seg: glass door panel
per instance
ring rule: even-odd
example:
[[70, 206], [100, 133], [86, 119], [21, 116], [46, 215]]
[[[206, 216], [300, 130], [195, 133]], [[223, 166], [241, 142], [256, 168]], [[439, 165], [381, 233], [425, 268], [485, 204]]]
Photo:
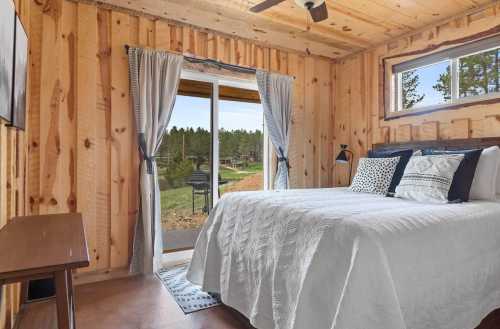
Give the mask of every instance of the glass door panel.
[[164, 251], [169, 252], [184, 250], [193, 248], [200, 230], [213, 206], [222, 194], [230, 192], [260, 190], [264, 189], [264, 128], [263, 111], [256, 86], [246, 84], [242, 87], [230, 86], [215, 77], [195, 76], [192, 80], [190, 74], [188, 79], [181, 79], [174, 109], [157, 157], [161, 202]]
[[207, 217], [212, 205], [211, 180], [212, 172], [212, 96], [212, 84], [204, 82], [188, 80], [181, 80], [179, 91], [169, 124], [157, 158], [161, 196], [162, 218], [162, 224], [164, 232], [164, 250], [173, 251], [188, 249], [193, 247], [200, 229]]
[[244, 89], [221, 86], [219, 93], [219, 157], [219, 189], [221, 195], [228, 192], [263, 190], [264, 180], [263, 171], [264, 147], [264, 130], [263, 111], [257, 91]]

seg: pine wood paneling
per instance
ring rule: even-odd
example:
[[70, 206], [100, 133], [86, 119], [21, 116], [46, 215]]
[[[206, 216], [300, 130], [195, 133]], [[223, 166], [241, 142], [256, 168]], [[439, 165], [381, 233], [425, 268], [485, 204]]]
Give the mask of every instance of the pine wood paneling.
[[[62, 89], [58, 74], [61, 69], [59, 66], [61, 54], [61, 38], [59, 18], [60, 16], [62, 3], [56, 0], [48, 3], [48, 9], [42, 17], [43, 32], [42, 37], [41, 84], [45, 88], [41, 88], [40, 101], [40, 141], [44, 146], [40, 153], [40, 190], [39, 205], [41, 213], [48, 213], [50, 209], [56, 207], [52, 212], [59, 212], [57, 205], [57, 200], [53, 194], [57, 176], [56, 171], [60, 152], [59, 125], [58, 119], [60, 114], [60, 105], [62, 97]], [[62, 191], [56, 190], [56, 194], [62, 194]]]
[[[337, 62], [335, 73], [336, 84], [334, 101], [335, 103], [334, 133], [335, 135], [333, 149], [334, 150], [333, 159], [340, 152], [340, 144], [345, 144], [349, 145], [349, 149], [354, 152], [353, 167], [353, 175], [360, 156], [365, 154], [368, 148], [368, 140], [371, 139], [368, 135], [370, 123], [369, 116], [371, 107], [370, 96], [371, 88], [367, 81], [370, 76], [368, 69], [369, 67], [365, 58], [358, 56], [344, 59]], [[335, 164], [335, 185], [348, 185], [349, 181], [349, 166], [344, 164]]]
[[439, 122], [433, 121], [429, 121], [431, 122], [424, 122], [420, 127], [420, 135], [418, 136], [418, 140], [423, 140], [421, 141], [428, 140], [434, 140], [438, 139], [439, 127]]
[[[111, 216], [111, 237], [110, 241], [111, 247], [110, 266], [113, 268], [122, 267], [128, 263], [129, 253], [129, 232], [128, 225], [129, 197], [131, 170], [130, 166], [132, 145], [133, 141], [131, 137], [132, 123], [130, 114], [128, 74], [128, 59], [124, 50], [124, 45], [128, 43], [129, 38], [130, 18], [127, 14], [112, 11], [111, 16], [111, 128], [110, 136], [111, 150], [111, 202], [110, 206]], [[151, 24], [142, 24], [139, 19], [139, 35], [149, 35]], [[146, 37], [142, 42], [148, 42]]]
[[97, 141], [96, 139], [96, 155], [99, 160], [96, 164], [96, 170], [95, 174], [97, 194], [95, 199], [96, 205], [96, 236], [97, 254], [95, 255], [98, 269], [107, 269], [110, 265], [110, 217], [111, 211], [110, 207], [111, 193], [111, 150], [110, 146], [111, 136], [111, 45], [111, 27], [111, 15], [109, 11], [98, 9], [97, 15], [98, 43], [98, 57], [97, 96], [96, 107], [97, 111], [95, 120]]
[[[441, 0], [435, 3], [420, 1], [410, 1], [400, 2], [396, 1], [350, 0], [327, 0], [329, 18], [319, 23], [313, 23], [304, 8], [296, 5], [293, 0], [287, 0], [261, 13], [252, 13], [248, 9], [258, 1], [240, 0], [134, 0], [103, 0], [102, 2], [110, 6], [116, 6], [166, 19], [180, 20], [194, 26], [199, 26], [230, 35], [234, 35], [283, 48], [289, 48], [318, 55], [337, 58], [369, 48], [405, 34], [417, 31], [428, 25], [467, 11], [477, 11], [480, 7], [492, 2], [488, 0]], [[193, 30], [195, 39], [197, 33]]]
[[293, 95], [294, 99], [293, 100], [294, 106], [292, 120], [289, 155], [290, 163], [293, 164], [290, 169], [290, 185], [295, 188], [304, 186], [305, 177], [304, 174], [304, 131], [302, 123], [305, 121], [304, 104], [305, 98], [304, 89], [305, 67], [305, 57], [297, 54], [290, 54], [289, 59], [289, 70], [290, 74], [296, 77], [295, 83], [295, 87]]
[[27, 114], [27, 124], [29, 128], [28, 143], [29, 152], [28, 157], [28, 161], [29, 165], [27, 173], [27, 196], [29, 202], [28, 209], [28, 214], [35, 214], [39, 212], [40, 186], [40, 102], [41, 88], [40, 84], [41, 70], [42, 17], [42, 10], [41, 6], [32, 5], [30, 8], [29, 42], [30, 46], [29, 86], [30, 90], [29, 96], [30, 102], [29, 110]]
[[97, 93], [98, 59], [97, 55], [98, 49], [97, 10], [95, 6], [79, 3], [77, 13], [78, 19], [77, 32], [78, 36], [77, 45], [78, 50], [76, 76], [77, 85], [76, 98], [77, 105], [76, 109], [77, 121], [76, 155], [77, 169], [76, 175], [77, 183], [77, 211], [86, 214], [84, 218], [88, 241], [89, 252], [92, 256], [88, 270], [95, 270], [99, 261], [96, 243], [97, 233], [96, 217], [97, 213], [95, 198], [97, 194], [97, 184], [95, 175], [97, 158], [96, 147], [97, 132], [95, 122], [97, 115]]
[[[212, 21], [208, 27], [225, 27], [224, 33], [96, 5], [59, 0], [34, 1], [15, 0], [30, 37], [29, 106], [27, 132], [16, 132], [0, 124], [0, 200], [1, 204], [0, 225], [5, 224], [10, 216], [15, 215], [78, 211], [83, 213], [91, 254], [91, 270], [105, 273], [113, 268], [126, 268], [130, 257], [132, 231], [138, 211], [138, 154], [128, 88], [128, 62], [123, 46], [127, 44], [146, 46], [220, 60], [229, 63], [261, 68], [295, 76], [292, 132], [290, 150], [291, 182], [293, 187], [315, 187], [348, 184], [348, 166], [333, 163], [341, 144], [348, 144], [355, 153], [355, 162], [366, 153], [372, 143], [403, 141], [495, 136], [500, 136], [500, 113], [496, 105], [485, 105], [387, 121], [380, 119], [383, 89], [380, 71], [382, 58], [437, 45], [449, 40], [483, 31], [500, 25], [499, 5], [495, 4], [481, 11], [447, 22], [337, 61], [310, 55], [310, 50], [317, 54], [336, 56], [370, 46], [368, 35], [357, 37], [341, 25], [330, 28], [334, 44], [324, 44], [327, 32], [316, 25], [311, 28], [313, 41], [305, 43], [302, 36], [271, 32], [264, 37], [282, 44], [264, 43], [261, 32], [245, 28], [248, 22]], [[386, 9], [368, 1], [365, 9], [357, 2], [341, 2], [330, 6], [357, 22], [354, 28], [365, 29], [368, 24], [373, 27], [373, 35], [390, 28], [389, 36], [399, 29], [413, 30], [418, 26], [404, 27], [406, 10], [418, 10], [410, 3], [401, 8]], [[17, 305], [19, 288], [13, 285], [3, 288], [0, 321], [10, 327]], [[391, 11], [392, 22], [371, 18]], [[166, 16], [171, 15], [180, 7], [176, 0]], [[446, 4], [438, 4], [440, 12], [451, 14]], [[187, 21], [197, 18], [196, 13], [185, 12]], [[426, 13], [421, 22], [432, 22], [432, 14]], [[243, 32], [232, 35], [229, 22], [234, 23], [234, 28]], [[286, 50], [286, 43], [295, 50]], [[298, 24], [292, 18], [288, 24]]]
[[[334, 148], [337, 153], [338, 143], [348, 143], [355, 153], [355, 157], [364, 156], [373, 143], [404, 142], [414, 140], [456, 139], [500, 136], [500, 112], [498, 104], [483, 104], [388, 120], [384, 120], [384, 94], [383, 59], [390, 57], [392, 61], [402, 61], [414, 58], [426, 53], [449, 47], [453, 40], [465, 39], [500, 26], [500, 5], [496, 2], [483, 9], [472, 14], [466, 14], [449, 21], [444, 22], [403, 38], [395, 39], [387, 43], [358, 54], [339, 60], [336, 65], [336, 77], [339, 82], [336, 87], [335, 108], [335, 120], [334, 131], [336, 135]], [[336, 185], [346, 185], [344, 168], [335, 166]], [[362, 125], [364, 118], [369, 125], [365, 131], [354, 126]], [[363, 140], [369, 141], [365, 147], [360, 147], [356, 141]], [[365, 81], [366, 89], [357, 88], [360, 81]], [[364, 100], [369, 105], [359, 106], [358, 100]], [[368, 110], [366, 116], [361, 112]]]
[[397, 130], [396, 141], [399, 143], [407, 142], [411, 141], [413, 136], [412, 133], [412, 125], [410, 124], [406, 124], [404, 125], [400, 125]]
[[317, 86], [317, 79], [314, 75], [314, 68], [315, 60], [308, 56], [305, 60], [305, 109], [303, 125], [305, 146], [304, 157], [304, 187], [313, 187], [315, 180], [314, 173], [315, 164], [316, 142], [314, 138], [314, 128], [316, 121], [315, 119], [316, 113], [315, 109], [317, 100], [315, 93]]
[[138, 185], [139, 159], [128, 83], [128, 60], [123, 45], [129, 44], [187, 53], [196, 56], [222, 60], [226, 62], [269, 70], [295, 76], [294, 91], [294, 106], [290, 152], [291, 180], [294, 187], [332, 186], [333, 138], [332, 122], [334, 118], [332, 91], [334, 63], [329, 59], [260, 44], [240, 37], [231, 37], [204, 29], [198, 29], [178, 23], [137, 15], [121, 10], [106, 8], [96, 4], [72, 2], [65, 0], [49, 0], [43, 3], [33, 2], [30, 15], [31, 25], [38, 29], [33, 36], [31, 63], [36, 66], [31, 77], [32, 105], [29, 115], [29, 133], [30, 151], [27, 191], [29, 210], [31, 214], [76, 211], [82, 212], [89, 241], [91, 266], [88, 270], [103, 273], [112, 269], [127, 268], [131, 254], [133, 230], [138, 212]]
[[[314, 162], [316, 167], [315, 176], [316, 180], [314, 186], [319, 187], [328, 187], [332, 186], [332, 172], [333, 154], [331, 136], [330, 134], [332, 126], [331, 117], [331, 83], [332, 78], [331, 73], [331, 62], [327, 60], [319, 60], [315, 62], [315, 75], [318, 81], [315, 92], [319, 110], [315, 111], [316, 117], [315, 129], [316, 133], [314, 137], [317, 144], [316, 149], [316, 157]], [[304, 122], [303, 120], [300, 124]]]

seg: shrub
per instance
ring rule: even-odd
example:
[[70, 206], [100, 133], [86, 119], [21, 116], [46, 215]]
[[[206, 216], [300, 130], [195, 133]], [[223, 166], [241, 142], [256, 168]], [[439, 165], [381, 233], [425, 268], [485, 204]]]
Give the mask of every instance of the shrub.
[[161, 191], [163, 191], [169, 189], [169, 185], [168, 181], [164, 178], [162, 178], [160, 177], [158, 181], [159, 185], [160, 192]]
[[193, 166], [191, 160], [183, 160], [185, 161], [180, 160], [179, 162], [172, 161], [165, 169], [163, 176], [161, 180], [163, 180], [162, 185], [164, 189], [181, 187], [185, 185], [186, 181], [191, 175], [193, 171]]

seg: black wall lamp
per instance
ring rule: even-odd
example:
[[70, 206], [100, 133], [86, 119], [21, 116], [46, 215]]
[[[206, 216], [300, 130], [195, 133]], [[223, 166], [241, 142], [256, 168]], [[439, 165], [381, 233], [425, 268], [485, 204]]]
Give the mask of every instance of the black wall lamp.
[[336, 158], [336, 163], [343, 164], [349, 164], [349, 185], [351, 182], [352, 168], [353, 152], [348, 149], [348, 145], [346, 144], [341, 144], [340, 147], [341, 147], [341, 151], [339, 153]]

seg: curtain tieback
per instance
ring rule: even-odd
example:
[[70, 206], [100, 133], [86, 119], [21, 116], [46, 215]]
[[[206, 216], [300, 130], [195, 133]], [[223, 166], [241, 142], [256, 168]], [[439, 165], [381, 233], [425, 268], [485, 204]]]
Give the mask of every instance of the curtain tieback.
[[287, 169], [290, 169], [289, 161], [287, 157], [284, 154], [284, 152], [282, 148], [280, 147], [278, 147], [279, 153], [280, 153], [278, 159], [277, 157], [278, 162], [285, 162]]
[[149, 156], [146, 154], [147, 146], [146, 148], [146, 143], [145, 134], [143, 133], [139, 133], [138, 136], [139, 147], [143, 158], [146, 163], [147, 169], [147, 173], [151, 175], [153, 174], [153, 164], [155, 161], [155, 156]]
[[147, 173], [151, 175], [152, 173], [153, 175], [153, 165], [155, 161], [155, 157], [153, 156], [149, 156], [143, 155], [144, 160], [146, 163], [147, 169]]

